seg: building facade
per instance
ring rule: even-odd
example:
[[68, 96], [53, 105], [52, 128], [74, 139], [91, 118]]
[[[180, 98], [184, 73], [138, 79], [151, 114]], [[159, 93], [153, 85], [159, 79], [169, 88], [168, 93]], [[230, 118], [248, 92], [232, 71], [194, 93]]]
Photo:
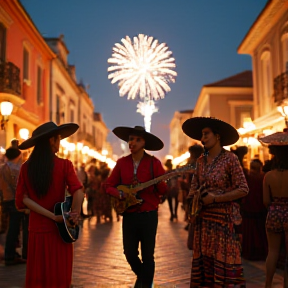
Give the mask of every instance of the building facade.
[[23, 128], [28, 129], [30, 134], [40, 124], [49, 120], [49, 101], [50, 89], [49, 85], [50, 69], [50, 62], [55, 56], [44, 40], [32, 21], [19, 1], [15, 0], [9, 1], [1, 1], [0, 4], [0, 55], [1, 59], [0, 68], [0, 102], [7, 101], [13, 104], [13, 110], [11, 115], [5, 125], [5, 131], [1, 128], [1, 137], [2, 141], [1, 146], [5, 148], [10, 145], [10, 139], [15, 138], [20, 139], [19, 130]]
[[[248, 54], [252, 57], [253, 75], [253, 96], [254, 129], [247, 130], [242, 137], [256, 139], [260, 136], [270, 134], [277, 131], [282, 131], [285, 126], [285, 117], [287, 120], [286, 109], [288, 114], [288, 68], [288, 1], [280, 0], [269, 0], [242, 41], [238, 49], [238, 54]], [[258, 154], [261, 160], [266, 160], [269, 156], [267, 149], [258, 144], [254, 149], [253, 154]]]

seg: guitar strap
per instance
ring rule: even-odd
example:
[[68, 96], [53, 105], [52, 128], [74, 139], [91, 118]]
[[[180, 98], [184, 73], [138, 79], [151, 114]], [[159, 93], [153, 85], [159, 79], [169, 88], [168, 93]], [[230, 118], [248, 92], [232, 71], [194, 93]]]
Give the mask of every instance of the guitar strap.
[[[151, 159], [150, 169], [152, 178], [153, 180], [154, 178], [154, 174], [153, 163], [154, 157], [152, 154]], [[158, 191], [157, 190], [156, 184], [152, 185], [154, 186], [154, 192]]]

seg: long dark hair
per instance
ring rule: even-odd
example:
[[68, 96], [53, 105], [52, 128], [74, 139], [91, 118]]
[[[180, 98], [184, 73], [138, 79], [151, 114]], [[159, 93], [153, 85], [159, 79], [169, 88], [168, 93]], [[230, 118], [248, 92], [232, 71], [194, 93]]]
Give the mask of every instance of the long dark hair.
[[28, 178], [30, 182], [32, 187], [35, 191], [36, 194], [39, 199], [44, 197], [48, 193], [48, 189], [49, 189], [52, 182], [52, 175], [54, 166], [54, 162], [53, 160], [55, 155], [52, 151], [49, 140], [48, 138], [42, 141], [37, 143], [34, 148], [32, 153], [27, 161], [28, 169]]
[[269, 148], [269, 153], [270, 153], [275, 156], [272, 159], [272, 169], [288, 170], [288, 145], [279, 146], [277, 145], [270, 145]]

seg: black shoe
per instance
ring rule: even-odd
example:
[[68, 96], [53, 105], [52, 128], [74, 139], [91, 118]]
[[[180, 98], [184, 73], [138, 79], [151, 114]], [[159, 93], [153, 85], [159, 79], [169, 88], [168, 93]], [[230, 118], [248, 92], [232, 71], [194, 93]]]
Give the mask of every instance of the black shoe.
[[173, 215], [171, 215], [170, 220], [172, 223], [173, 221], [173, 217], [174, 219]]

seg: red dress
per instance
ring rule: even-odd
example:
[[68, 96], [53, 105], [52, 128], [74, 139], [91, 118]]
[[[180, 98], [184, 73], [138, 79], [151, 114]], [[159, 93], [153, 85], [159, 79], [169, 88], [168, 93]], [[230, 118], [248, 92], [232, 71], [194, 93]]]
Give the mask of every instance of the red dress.
[[[73, 252], [73, 244], [64, 242], [61, 237], [54, 221], [33, 211], [30, 212], [28, 250], [26, 274], [26, 288], [65, 288], [70, 287], [72, 276]], [[41, 199], [38, 199], [28, 180], [27, 169], [27, 162], [22, 165], [18, 181], [16, 193], [16, 206], [20, 209], [26, 207], [23, 203], [23, 197], [25, 194], [40, 205], [52, 212], [54, 211], [54, 205], [58, 202], [63, 202], [65, 197], [65, 189], [67, 184], [69, 193], [72, 195], [82, 186], [77, 177], [71, 161], [65, 159], [61, 159], [55, 156], [54, 161], [53, 179], [47, 195]]]

